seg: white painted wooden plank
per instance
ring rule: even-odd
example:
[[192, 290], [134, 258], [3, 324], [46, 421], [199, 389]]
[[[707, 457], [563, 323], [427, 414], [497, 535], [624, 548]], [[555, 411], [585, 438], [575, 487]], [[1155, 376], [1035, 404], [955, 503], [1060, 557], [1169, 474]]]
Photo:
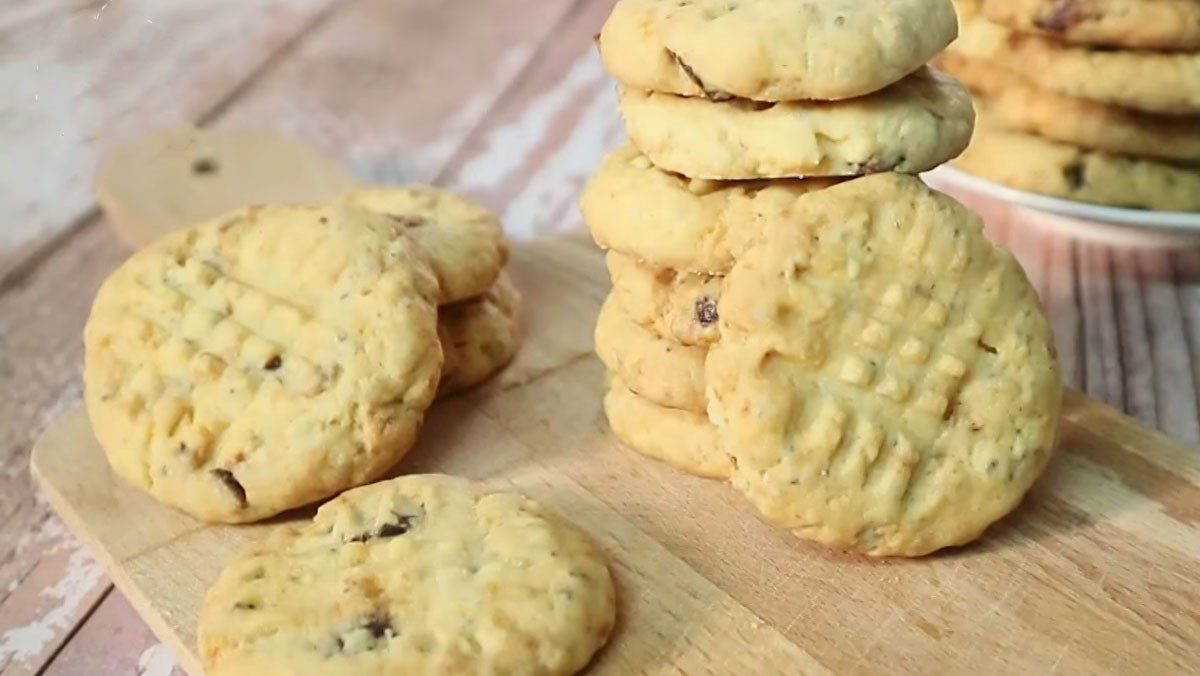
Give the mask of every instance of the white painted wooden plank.
[[379, 182], [428, 182], [538, 53], [538, 47], [576, 3], [559, 0], [490, 0], [486, 2], [446, 2], [442, 0], [358, 0], [330, 19], [222, 114], [216, 126], [266, 126], [302, 139], [344, 163], [364, 179]]
[[1080, 344], [1085, 349], [1081, 359], [1085, 362], [1084, 380], [1087, 394], [1096, 399], [1118, 407], [1122, 407], [1124, 400], [1124, 375], [1121, 364], [1120, 339], [1115, 313], [1114, 288], [1111, 274], [1110, 253], [1107, 246], [1091, 243], [1078, 244], [1081, 305], [1084, 318], [1085, 337]]
[[194, 119], [211, 109], [324, 10], [333, 0], [177, 0], [167, 3], [150, 0], [121, 0], [117, 2], [58, 3], [49, 7], [39, 6], [39, 0], [20, 0], [6, 4], [0, 19], [0, 129], [5, 159], [0, 165], [0, 279], [34, 251], [82, 217], [92, 208], [91, 179], [101, 151], [112, 143], [157, 126], [174, 126]]
[[142, 621], [133, 607], [120, 591], [114, 588], [100, 602], [85, 623], [42, 673], [46, 676], [70, 676], [112, 674], [136, 674], [140, 676], [183, 676], [184, 672], [168, 649], [162, 645]]
[[1137, 275], [1137, 266], [1134, 251], [1113, 250], [1112, 254], [1116, 309], [1116, 317], [1120, 334], [1121, 357], [1125, 379], [1125, 395], [1124, 408], [1128, 414], [1153, 427], [1157, 422], [1153, 361], [1149, 345], [1150, 341], [1140, 285]]
[[1065, 237], [1048, 236], [1044, 244], [1048, 253], [1048, 258], [1045, 267], [1045, 285], [1039, 290], [1054, 333], [1063, 381], [1066, 386], [1078, 388], [1084, 383], [1085, 356], [1081, 351], [1085, 319], [1080, 307], [1076, 286], [1078, 272], [1075, 262], [1075, 242]]
[[1171, 260], [1166, 252], [1150, 250], [1136, 253], [1136, 259], [1149, 335], [1155, 394], [1157, 426], [1170, 430], [1173, 437], [1182, 442], [1194, 446], [1200, 444], [1200, 421], [1197, 408], [1197, 388], [1193, 379], [1192, 360], [1186, 336], [1184, 319], [1180, 310]]

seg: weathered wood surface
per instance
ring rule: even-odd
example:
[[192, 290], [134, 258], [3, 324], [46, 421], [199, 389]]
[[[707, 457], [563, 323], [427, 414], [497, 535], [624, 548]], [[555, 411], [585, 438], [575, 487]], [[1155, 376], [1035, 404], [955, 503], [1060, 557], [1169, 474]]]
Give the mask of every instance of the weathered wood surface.
[[[0, 504], [0, 674], [32, 674], [71, 656], [73, 642], [99, 636], [89, 662], [100, 673], [119, 672], [143, 656], [155, 667], [165, 656], [147, 634], [103, 628], [130, 616], [107, 610], [121, 601], [99, 568], [34, 494], [28, 475], [29, 450], [40, 429], [79, 400], [80, 330], [97, 283], [127, 254], [96, 215], [90, 176], [104, 147], [148, 128], [190, 121], [213, 126], [258, 126], [279, 129], [315, 145], [370, 181], [429, 180], [467, 191], [502, 213], [512, 234], [523, 237], [581, 226], [574, 204], [578, 188], [601, 154], [622, 137], [611, 84], [600, 68], [591, 40], [608, 10], [608, 0], [478, 0], [467, 4], [427, 0], [266, 0], [154, 3], [147, 0], [18, 2], [0, 6], [0, 82], [11, 95], [0, 101], [0, 142], [6, 151], [0, 172]], [[1197, 391], [1200, 380], [1200, 255], [1195, 251], [1136, 251], [1070, 240], [1003, 204], [961, 194], [988, 222], [990, 234], [1016, 251], [1049, 307], [1068, 383], [1193, 447], [1200, 443]]]
[[[619, 626], [592, 668], [594, 674], [682, 673], [728, 675], [759, 673], [919, 674], [972, 668], [999, 673], [1195, 673], [1200, 671], [1200, 593], [1191, 582], [1200, 574], [1200, 456], [1108, 408], [1072, 392], [1066, 399], [1060, 449], [1046, 475], [1020, 509], [968, 548], [917, 561], [873, 561], [805, 543], [757, 519], [752, 508], [725, 483], [691, 477], [621, 447], [608, 430], [601, 411], [603, 368], [592, 353], [591, 324], [609, 287], [601, 252], [582, 238], [555, 237], [516, 245], [510, 269], [529, 309], [524, 347], [511, 366], [478, 391], [437, 403], [427, 417], [420, 443], [396, 472], [448, 472], [523, 491], [568, 516], [595, 538], [610, 560], [621, 598]], [[232, 527], [205, 526], [130, 487], [110, 473], [81, 410], [57, 421], [35, 447], [32, 468], [45, 494], [191, 674], [199, 674], [195, 647], [197, 615], [204, 591], [231, 555], [278, 524]]]
[[[83, 621], [103, 621], [101, 614], [88, 615], [111, 586], [99, 568], [35, 496], [28, 475], [28, 453], [36, 434], [55, 415], [79, 400], [80, 333], [98, 282], [129, 253], [109, 234], [90, 197], [91, 173], [103, 146], [149, 127], [172, 126], [181, 122], [275, 128], [297, 135], [347, 164], [360, 175], [377, 180], [432, 180], [445, 162], [526, 67], [547, 35], [577, 7], [557, 0], [451, 3], [434, 0], [359, 0], [334, 4], [306, 2], [207, 3], [201, 19], [189, 4], [157, 5], [138, 16], [144, 25], [175, 25], [172, 36], [193, 51], [213, 50], [222, 72], [191, 72], [211, 62], [164, 42], [140, 47], [137, 24], [120, 24], [133, 36], [104, 42], [105, 23], [119, 5], [124, 18], [142, 9], [135, 3], [73, 3], [5, 8], [0, 15], [0, 49], [14, 56], [0, 61], [0, 83], [9, 76], [26, 88], [36, 84], [42, 61], [101, 70], [54, 108], [57, 119], [88, 126], [88, 141], [62, 142], [70, 157], [38, 155], [15, 142], [49, 133], [21, 101], [0, 103], [0, 136], [9, 152], [0, 173], [0, 343], [0, 483], [0, 593], [0, 674], [34, 673], [46, 665]], [[89, 36], [88, 45], [73, 43], [74, 34], [57, 37], [58, 52], [34, 44], [52, 26], [68, 26]], [[96, 83], [134, 87], [118, 79], [143, 78], [136, 93], [125, 93], [111, 106], [102, 102], [119, 94]], [[116, 663], [147, 646], [112, 643], [102, 648]], [[50, 165], [55, 171], [31, 175], [13, 156]], [[245, 40], [264, 51], [259, 57], [237, 51]], [[180, 57], [154, 60], [138, 48]], [[460, 29], [467, 41], [446, 39]], [[47, 135], [46, 148], [60, 147]]]
[[147, 128], [210, 119], [278, 56], [325, 18], [333, 0], [177, 0], [168, 4], [151, 0], [122, 0], [117, 2], [16, 0], [0, 5], [0, 89], [6, 93], [0, 104], [0, 133], [5, 149], [0, 177], [0, 280], [20, 270], [21, 261], [50, 254], [48, 249], [95, 211], [90, 186], [99, 155], [115, 141], [144, 133]]

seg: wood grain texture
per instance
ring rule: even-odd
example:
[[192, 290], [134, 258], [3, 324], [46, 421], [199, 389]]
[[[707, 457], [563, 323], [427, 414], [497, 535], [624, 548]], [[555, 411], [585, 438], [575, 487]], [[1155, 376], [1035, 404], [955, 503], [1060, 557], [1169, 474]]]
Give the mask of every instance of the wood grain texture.
[[[399, 467], [401, 472], [445, 471], [524, 492], [562, 512], [592, 535], [610, 557], [620, 596], [620, 619], [611, 644], [599, 657], [592, 673], [917, 673], [977, 670], [1018, 673], [1194, 673], [1200, 670], [1200, 592], [1192, 582], [1200, 572], [1200, 456], [1076, 393], [1067, 396], [1061, 449], [1025, 504], [972, 547], [920, 560], [879, 561], [831, 552], [757, 520], [752, 508], [725, 483], [690, 477], [623, 448], [610, 436], [601, 412], [602, 367], [591, 354], [591, 322], [608, 287], [601, 253], [580, 237], [518, 245], [511, 266], [530, 309], [526, 344], [513, 366], [479, 391], [441, 403], [430, 413], [419, 448]], [[117, 583], [194, 674], [195, 621], [203, 591], [233, 552], [275, 524], [237, 528], [204, 526], [113, 479], [80, 411], [52, 427], [34, 451], [34, 470], [47, 496], [111, 571]]]
[[608, 2], [592, 1], [581, 4], [547, 40], [538, 58], [490, 112], [440, 174], [437, 183], [469, 194], [497, 211], [507, 231], [516, 238], [529, 237], [583, 228], [576, 201], [584, 183], [604, 154], [623, 140], [624, 131], [615, 103], [615, 86], [602, 68], [593, 40], [612, 6]]
[[[127, 86], [158, 87], [154, 92], [88, 92], [88, 97], [122, 97], [103, 114], [124, 114], [117, 122], [92, 121], [81, 113], [73, 122], [108, 126], [112, 133], [90, 132], [89, 142], [47, 166], [71, 166], [71, 191], [49, 183], [46, 195], [29, 195], [29, 203], [47, 211], [45, 223], [58, 222], [49, 231], [70, 233], [51, 249], [41, 245], [40, 216], [5, 214], [0, 234], [14, 233], [37, 246], [0, 249], [0, 510], [0, 543], [21, 543], [0, 561], [0, 617], [0, 674], [34, 673], [50, 660], [81, 621], [106, 622], [106, 615], [87, 616], [110, 583], [35, 496], [28, 478], [28, 448], [48, 418], [79, 400], [80, 334], [98, 282], [127, 255], [90, 211], [90, 171], [100, 150], [137, 130], [186, 120], [240, 128], [262, 127], [290, 131], [351, 164], [360, 175], [380, 179], [429, 180], [537, 52], [538, 45], [575, 4], [544, 0], [446, 4], [437, 0], [349, 0], [336, 6], [302, 0], [295, 2], [252, 2], [233, 8], [210, 5], [202, 20], [194, 19], [195, 3], [176, 3], [143, 13], [156, 25], [190, 25], [188, 33], [174, 32], [181, 46], [129, 45], [122, 36], [138, 28], [126, 18], [144, 7], [137, 3], [114, 3], [105, 8], [101, 20], [114, 23], [91, 25], [100, 4], [73, 3], [0, 9], [0, 30], [23, 35], [52, 24], [92, 36], [87, 45], [62, 45], [59, 51], [22, 53], [26, 65], [36, 69], [38, 58], [62, 61], [87, 55], [87, 68], [116, 70], [119, 64], [150, 64], [145, 48], [169, 54], [146, 73], [130, 66], [124, 76], [147, 79]], [[220, 44], [231, 33], [254, 41], [263, 54], [253, 56]], [[6, 137], [37, 132], [21, 127], [26, 117], [0, 115], [0, 130]], [[127, 658], [119, 645], [106, 643], [95, 664], [108, 657], [114, 670]], [[281, 8], [263, 34], [251, 13]], [[213, 64], [188, 50], [210, 48], [232, 63]], [[447, 40], [449, 33], [470, 37], [469, 41]], [[284, 36], [289, 25], [303, 34]], [[73, 556], [86, 562], [70, 567]]]
[[37, 497], [28, 473], [29, 449], [40, 430], [56, 416], [78, 404], [81, 394], [82, 346], [80, 336], [94, 294], [103, 278], [128, 254], [107, 229], [97, 222], [85, 227], [21, 285], [12, 287], [0, 296], [0, 515], [0, 541], [5, 544], [0, 562], [0, 671], [6, 674], [36, 673], [105, 590], [109, 583], [87, 553]]
[[[0, 81], [11, 95], [0, 103], [0, 131], [9, 159], [0, 170], [0, 515], [0, 672], [7, 676], [41, 670], [69, 638], [112, 635], [115, 616], [95, 608], [113, 603], [107, 581], [83, 548], [35, 498], [28, 477], [29, 445], [47, 421], [79, 400], [79, 333], [97, 283], [126, 253], [99, 224], [89, 194], [92, 168], [103, 149], [146, 128], [194, 121], [229, 127], [268, 127], [296, 135], [346, 163], [361, 177], [377, 180], [431, 180], [469, 192], [501, 212], [511, 234], [521, 237], [579, 227], [576, 192], [602, 154], [623, 137], [610, 83], [600, 68], [591, 41], [612, 4], [607, 0], [483, 0], [464, 4], [431, 0], [270, 0], [154, 3], [147, 0], [18, 0], [0, 4]], [[985, 217], [991, 237], [1015, 249], [1050, 310], [1066, 380], [1089, 395], [1124, 409], [1189, 446], [1200, 445], [1196, 392], [1200, 375], [1200, 252], [1137, 252], [1064, 238], [1027, 213], [985, 198], [956, 194]], [[119, 670], [137, 648], [100, 640], [95, 649], [97, 674]], [[148, 660], [159, 665], [166, 652], [151, 650]]]
[[1035, 213], [971, 193], [951, 190], [951, 194], [983, 217], [989, 238], [1013, 251], [1037, 290], [1053, 326], [1065, 384], [1121, 410], [1192, 448], [1200, 445], [1200, 249], [1126, 248], [1061, 235]]
[[18, 0], [0, 6], [0, 89], [7, 93], [0, 103], [0, 135], [4, 139], [6, 161], [0, 165], [0, 275], [0, 283], [31, 257], [38, 258], [48, 243], [80, 222], [92, 210], [91, 179], [100, 153], [112, 143], [159, 126], [172, 126], [206, 117], [271, 58], [321, 16], [334, 0], [179, 0], [169, 3], [141, 0], [106, 2]]
[[43, 673], [47, 676], [69, 676], [111, 674], [135, 674], [139, 676], [180, 676], [185, 673], [175, 665], [175, 659], [144, 624], [137, 612], [124, 596], [111, 589], [92, 612], [88, 622], [84, 624]]
[[356, 0], [341, 9], [220, 114], [215, 127], [264, 125], [305, 141], [345, 164], [364, 181], [389, 183], [429, 181], [537, 54], [540, 45], [579, 1], [575, 0], [493, 0], [449, 3], [442, 0]]

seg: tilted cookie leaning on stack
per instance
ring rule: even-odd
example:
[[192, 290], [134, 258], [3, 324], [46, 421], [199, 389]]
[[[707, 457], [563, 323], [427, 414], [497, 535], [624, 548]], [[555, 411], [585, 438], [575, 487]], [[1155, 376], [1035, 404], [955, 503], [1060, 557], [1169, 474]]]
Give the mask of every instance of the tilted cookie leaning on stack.
[[979, 132], [956, 165], [968, 172], [1021, 189], [1093, 203], [1164, 210], [1200, 211], [1200, 1], [1183, 0], [956, 0], [962, 22], [961, 37], [937, 60], [938, 65], [963, 81], [977, 98], [980, 114]]
[[604, 405], [614, 434], [631, 448], [697, 475], [729, 478], [768, 519], [808, 538], [877, 555], [918, 555], [971, 540], [1016, 504], [1043, 468], [1055, 437], [1060, 386], [1049, 330], [1030, 286], [1013, 258], [986, 242], [978, 218], [911, 176], [957, 157], [970, 140], [974, 115], [964, 88], [923, 65], [954, 39], [957, 25], [951, 0], [769, 0], [719, 1], [619, 0], [599, 37], [602, 60], [619, 83], [619, 105], [632, 141], [603, 159], [580, 199], [584, 218], [607, 257], [613, 288], [596, 324], [596, 351], [611, 373]]

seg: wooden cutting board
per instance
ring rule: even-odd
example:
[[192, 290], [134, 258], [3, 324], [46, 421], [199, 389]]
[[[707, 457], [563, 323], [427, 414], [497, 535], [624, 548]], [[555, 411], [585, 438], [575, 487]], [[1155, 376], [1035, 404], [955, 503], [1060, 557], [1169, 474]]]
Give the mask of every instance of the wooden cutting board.
[[[1023, 506], [969, 548], [919, 560], [875, 560], [828, 551], [768, 525], [726, 484], [685, 475], [621, 447], [608, 432], [601, 412], [602, 368], [591, 352], [593, 321], [609, 286], [602, 256], [588, 240], [573, 236], [516, 246], [511, 271], [526, 300], [525, 345], [512, 366], [480, 390], [438, 403], [429, 415], [420, 445], [399, 467], [398, 472], [448, 472], [519, 490], [554, 507], [592, 535], [608, 554], [620, 594], [618, 627], [591, 669], [596, 674], [668, 673], [750, 675], [784, 673], [1200, 673], [1200, 455], [1079, 394], [1068, 393], [1060, 452]], [[112, 477], [81, 410], [53, 424], [34, 449], [32, 470], [51, 503], [106, 567], [116, 583], [192, 674], [200, 673], [194, 648], [196, 619], [203, 592], [234, 552], [278, 523], [235, 528], [206, 526], [160, 505]]]

